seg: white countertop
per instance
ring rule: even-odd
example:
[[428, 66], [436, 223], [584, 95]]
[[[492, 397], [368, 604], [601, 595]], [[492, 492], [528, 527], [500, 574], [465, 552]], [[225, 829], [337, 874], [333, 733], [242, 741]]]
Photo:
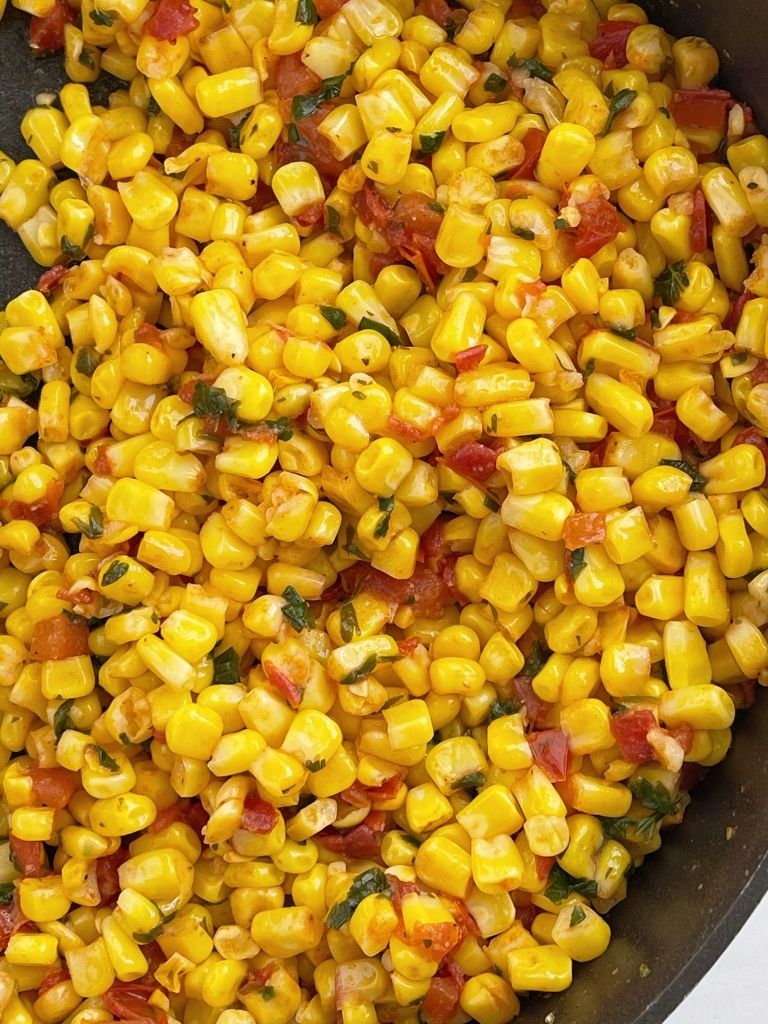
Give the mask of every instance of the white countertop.
[[766, 966], [765, 951], [768, 946], [768, 898], [766, 896], [731, 944], [698, 985], [668, 1019], [666, 1024], [759, 1024], [767, 1019], [768, 993], [768, 970]]

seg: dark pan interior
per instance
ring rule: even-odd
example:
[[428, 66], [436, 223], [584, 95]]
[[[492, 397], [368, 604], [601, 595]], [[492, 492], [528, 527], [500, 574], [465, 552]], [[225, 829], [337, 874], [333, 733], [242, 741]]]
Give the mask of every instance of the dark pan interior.
[[[573, 987], [557, 997], [533, 999], [525, 1003], [519, 1024], [568, 1024], [661, 1024], [722, 952], [768, 889], [768, 858], [765, 822], [768, 802], [768, 700], [761, 700], [738, 724], [734, 746], [725, 763], [713, 770], [700, 786], [684, 822], [632, 880], [629, 898], [611, 913], [610, 921], [615, 937], [607, 953], [594, 963], [577, 967]], [[721, 83], [751, 105], [763, 125], [768, 125], [768, 6], [761, 0], [646, 0], [645, 5], [652, 17], [678, 35], [703, 34], [719, 48], [722, 59]], [[26, 16], [10, 8], [0, 26], [0, 66], [4, 80], [0, 88], [0, 147], [17, 159], [27, 154], [17, 128], [37, 92], [58, 87], [64, 80], [60, 56], [33, 59], [25, 43]], [[4, 228], [0, 232], [0, 304], [35, 283], [40, 273], [14, 235]], [[649, 966], [650, 975], [641, 977], [641, 964]], [[726, 829], [735, 829], [730, 841]]]

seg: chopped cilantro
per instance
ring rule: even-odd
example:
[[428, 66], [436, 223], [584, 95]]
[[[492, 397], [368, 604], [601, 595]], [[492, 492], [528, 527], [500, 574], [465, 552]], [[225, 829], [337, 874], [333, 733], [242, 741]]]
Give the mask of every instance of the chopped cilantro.
[[510, 230], [515, 236], [525, 240], [532, 241], [535, 239], [535, 232], [527, 228], [517, 227], [513, 225]]
[[101, 580], [101, 586], [109, 586], [113, 584], [123, 577], [129, 570], [129, 563], [122, 561], [116, 560], [111, 563], [103, 574]]
[[499, 718], [519, 712], [520, 708], [520, 704], [515, 700], [511, 699], [495, 699], [491, 705], [488, 716], [488, 721], [491, 722]]
[[53, 717], [53, 727], [55, 738], [58, 740], [65, 731], [75, 728], [74, 724], [71, 719], [70, 714], [75, 702], [72, 697], [63, 701], [55, 711]]
[[637, 91], [629, 89], [622, 89], [610, 99], [609, 109], [606, 124], [601, 134], [602, 138], [610, 133], [615, 117], [622, 112], [628, 109], [637, 97]]
[[100, 365], [101, 357], [96, 349], [90, 346], [85, 346], [78, 349], [75, 361], [75, 367], [76, 371], [88, 377], [92, 377], [96, 369]]
[[224, 419], [230, 430], [236, 430], [239, 426], [237, 411], [238, 402], [230, 400], [224, 389], [209, 385], [203, 379], [198, 379], [195, 383], [192, 403], [195, 417], [201, 418]]
[[419, 136], [419, 148], [421, 153], [426, 154], [434, 154], [439, 148], [446, 133], [445, 131], [438, 131], [433, 133]]
[[390, 519], [395, 506], [394, 497], [378, 497], [378, 503], [379, 509], [382, 513], [373, 533], [375, 538], [385, 538], [389, 530]]
[[73, 519], [73, 525], [83, 534], [89, 539], [93, 540], [102, 536], [104, 532], [103, 514], [100, 508], [91, 504], [87, 520], [77, 517]]
[[534, 58], [519, 58], [513, 55], [507, 61], [508, 66], [515, 68], [522, 68], [526, 70], [531, 77], [538, 78], [551, 83], [553, 80], [553, 72], [542, 63]]
[[96, 26], [111, 27], [118, 16], [116, 12], [112, 11], [103, 11], [96, 9], [94, 9], [89, 12], [89, 16]]
[[306, 25], [314, 25], [318, 20], [318, 15], [313, 0], [298, 0], [296, 11], [295, 22]]
[[340, 629], [342, 640], [346, 643], [350, 642], [355, 636], [360, 634], [360, 629], [354, 606], [350, 600], [341, 605], [340, 610]]
[[520, 674], [528, 677], [532, 677], [538, 674], [546, 663], [551, 653], [551, 652], [539, 639], [534, 640], [531, 652], [526, 659], [522, 670]]
[[240, 662], [240, 656], [236, 650], [231, 647], [213, 657], [214, 672], [213, 675], [213, 684], [236, 684], [241, 681]]
[[346, 317], [343, 311], [333, 306], [322, 305], [319, 307], [322, 315], [334, 329], [338, 331], [346, 325]]
[[330, 929], [339, 929], [349, 921], [358, 905], [368, 896], [377, 893], [389, 895], [390, 889], [385, 874], [378, 868], [373, 867], [364, 871], [355, 878], [344, 900], [337, 903], [332, 907], [326, 918], [326, 926]]
[[305, 763], [305, 767], [309, 772], [314, 773], [323, 769], [326, 765], [326, 758], [322, 758], [317, 760], [307, 760]]
[[665, 269], [655, 282], [655, 293], [659, 295], [665, 305], [673, 306], [679, 299], [683, 291], [688, 287], [690, 282], [682, 261], [678, 261]]
[[691, 488], [691, 492], [702, 492], [706, 484], [706, 479], [698, 470], [685, 460], [667, 459], [661, 459], [660, 465], [670, 466], [680, 470], [690, 477], [692, 481]]
[[571, 579], [575, 580], [580, 573], [586, 566], [585, 552], [585, 548], [581, 547], [570, 552], [568, 567]]
[[500, 93], [507, 87], [508, 83], [504, 77], [494, 72], [494, 73], [489, 74], [484, 83], [485, 90], [492, 93]]
[[554, 903], [561, 903], [574, 892], [591, 897], [597, 896], [597, 883], [593, 880], [572, 877], [558, 865], [554, 864], [550, 871], [547, 888], [543, 894]]
[[476, 789], [484, 786], [486, 779], [485, 773], [478, 771], [473, 771], [456, 780], [452, 785], [452, 790], [463, 790]]
[[352, 65], [347, 71], [323, 80], [320, 88], [317, 92], [295, 96], [292, 101], [292, 119], [296, 121], [314, 115], [325, 101], [339, 97], [346, 78], [351, 74]]
[[315, 620], [308, 603], [303, 599], [295, 588], [290, 585], [284, 589], [282, 596], [286, 602], [282, 609], [282, 614], [297, 631], [314, 628]]
[[96, 746], [96, 750], [100, 767], [108, 769], [110, 773], [115, 773], [119, 771], [119, 765], [109, 754], [106, 750], [100, 746]]
[[573, 908], [570, 919], [570, 927], [573, 928], [577, 926], [586, 919], [586, 914], [584, 910], [581, 906], [578, 905]]
[[359, 330], [371, 329], [376, 331], [382, 335], [389, 343], [393, 348], [402, 345], [401, 337], [393, 330], [386, 325], [372, 319], [366, 316], [361, 318], [359, 322]]

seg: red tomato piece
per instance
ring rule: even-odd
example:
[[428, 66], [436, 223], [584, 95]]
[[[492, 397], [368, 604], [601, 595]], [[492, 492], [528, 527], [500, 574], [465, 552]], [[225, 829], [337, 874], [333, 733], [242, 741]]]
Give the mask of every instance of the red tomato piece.
[[177, 38], [188, 35], [199, 27], [195, 9], [185, 0], [158, 0], [152, 15], [143, 26], [143, 35], [150, 35], [159, 40], [175, 42]]
[[32, 780], [32, 798], [36, 803], [40, 803], [50, 808], [62, 809], [66, 807], [78, 787], [78, 778], [76, 774], [60, 767], [43, 768], [35, 766], [28, 768], [28, 774]]
[[428, 923], [416, 922], [411, 937], [407, 940], [408, 944], [417, 948], [419, 956], [432, 963], [439, 963], [458, 945], [462, 937], [461, 927], [455, 922]]
[[423, 431], [415, 425], [403, 420], [394, 414], [390, 413], [387, 422], [387, 429], [391, 432], [406, 440], [415, 441], [425, 440], [430, 434]]
[[378, 786], [365, 786], [357, 780], [349, 787], [341, 793], [341, 798], [353, 806], [364, 807], [373, 802], [391, 800], [397, 795], [404, 777], [404, 773], [396, 773]]
[[467, 12], [453, 8], [444, 0], [422, 0], [421, 5], [421, 13], [434, 21], [446, 30], [450, 27], [456, 28], [466, 20]]
[[464, 477], [483, 483], [489, 479], [495, 471], [497, 454], [493, 449], [479, 442], [473, 441], [463, 442], [456, 450], [448, 453], [444, 457], [444, 461], [447, 466]]
[[676, 414], [675, 406], [673, 405], [668, 408], [660, 409], [655, 410], [652, 432], [673, 439], [680, 424]]
[[346, 0], [316, 0], [315, 6], [318, 16], [321, 20], [330, 17], [337, 12], [343, 7]]
[[87, 622], [82, 619], [73, 619], [64, 613], [38, 622], [34, 625], [30, 646], [30, 659], [35, 660], [58, 660], [87, 654], [89, 632]]
[[563, 782], [567, 779], [570, 753], [566, 733], [561, 729], [550, 729], [539, 732], [535, 732], [528, 735], [528, 741], [534, 760], [549, 778], [553, 782]]
[[69, 272], [69, 267], [64, 264], [59, 264], [42, 273], [37, 283], [36, 289], [46, 296], [52, 294]]
[[477, 345], [464, 350], [456, 355], [454, 362], [458, 373], [470, 371], [478, 367], [481, 363], [488, 349], [488, 345]]
[[145, 322], [140, 325], [135, 333], [135, 340], [142, 342], [158, 347], [162, 345], [163, 341], [162, 331], [155, 325]]
[[566, 519], [563, 534], [564, 543], [566, 548], [572, 551], [593, 544], [603, 543], [606, 535], [605, 527], [606, 523], [605, 513], [577, 513], [570, 516]]
[[589, 47], [590, 56], [599, 60], [610, 67], [621, 68], [627, 65], [626, 46], [629, 36], [638, 26], [636, 22], [625, 20], [609, 21], [601, 22], [598, 26], [598, 34]]
[[102, 997], [105, 1006], [117, 1019], [134, 1022], [132, 1024], [167, 1024], [168, 1016], [165, 1012], [152, 1005], [148, 1001], [153, 992], [160, 987], [156, 984], [145, 984], [137, 982], [123, 983], [117, 982]]
[[527, 131], [522, 140], [525, 153], [523, 161], [509, 176], [513, 179], [533, 179], [535, 170], [539, 160], [547, 136], [545, 132], [539, 129], [532, 128]]
[[542, 912], [539, 908], [532, 904], [528, 904], [517, 908], [516, 918], [528, 932], [530, 931], [533, 923], [538, 914]]
[[299, 707], [304, 692], [284, 673], [273, 664], [268, 661], [262, 663], [262, 667], [269, 681], [284, 697], [290, 706], [295, 709]]
[[376, 859], [379, 855], [381, 840], [386, 821], [384, 813], [377, 811], [371, 811], [361, 823], [344, 834], [332, 831], [320, 833], [317, 838], [328, 849], [345, 857], [356, 859]]
[[89, 588], [78, 589], [66, 588], [60, 588], [55, 595], [60, 599], [71, 603], [90, 604], [95, 600], [95, 591]]
[[693, 728], [687, 723], [683, 723], [668, 730], [670, 734], [680, 745], [686, 755], [689, 753], [693, 746], [694, 734]]
[[8, 507], [12, 519], [23, 519], [32, 522], [39, 527], [50, 526], [58, 515], [61, 497], [64, 487], [64, 479], [50, 483], [47, 489], [45, 497], [33, 503], [28, 503], [15, 500], [10, 501]]
[[420, 560], [424, 559], [428, 561], [432, 559], [437, 559], [450, 551], [450, 549], [445, 542], [444, 531], [445, 524], [450, 521], [449, 517], [441, 516], [434, 521], [421, 537], [420, 546]]
[[294, 218], [300, 227], [311, 228], [323, 220], [325, 211], [325, 207], [324, 203], [318, 202], [310, 205], [303, 210], [298, 214]]
[[376, 189], [370, 181], [367, 181], [362, 190], [356, 194], [352, 204], [357, 215], [367, 228], [383, 231], [392, 216], [393, 208], [387, 201]]
[[694, 253], [700, 253], [706, 251], [708, 243], [707, 204], [703, 191], [699, 185], [694, 192], [694, 209], [690, 233], [691, 243]]
[[69, 971], [65, 968], [53, 969], [47, 972], [38, 986], [37, 993], [39, 996], [53, 987], [65, 981], [69, 980], [70, 976]]
[[537, 877], [541, 880], [548, 878], [549, 875], [552, 868], [556, 862], [556, 858], [553, 856], [544, 856], [534, 855]]
[[296, 95], [301, 95], [317, 91], [321, 85], [321, 79], [301, 61], [301, 51], [287, 55], [280, 56], [275, 65], [274, 74], [275, 88], [280, 99], [290, 100]]
[[761, 359], [755, 369], [751, 371], [749, 375], [752, 386], [763, 383], [768, 382], [768, 360], [763, 360]]
[[[301, 119], [295, 124], [299, 136], [296, 142], [278, 141], [275, 148], [276, 167], [295, 161], [307, 161], [313, 163], [321, 176], [334, 183], [341, 172], [351, 164], [351, 156], [341, 160], [336, 157], [331, 142], [319, 132], [319, 126], [334, 107], [331, 102], [323, 102], [315, 114]], [[285, 121], [291, 120], [291, 105], [287, 99], [280, 104]], [[316, 88], [303, 91], [314, 92], [319, 86], [319, 79]], [[302, 89], [290, 95], [302, 95]], [[326, 182], [326, 190], [331, 190]]]
[[4, 951], [11, 936], [24, 928], [27, 920], [21, 912], [19, 902], [18, 890], [15, 889], [12, 901], [8, 904], [0, 905], [0, 953]]
[[421, 638], [417, 635], [412, 635], [410, 637], [397, 641], [399, 653], [404, 657], [411, 657], [422, 643]]
[[392, 891], [392, 904], [398, 916], [402, 917], [402, 901], [404, 896], [409, 893], [417, 893], [421, 891], [418, 885], [413, 882], [405, 882], [393, 875], [386, 874], [387, 880]]
[[646, 708], [614, 714], [611, 720], [611, 730], [623, 759], [632, 763], [641, 764], [655, 759], [655, 755], [647, 740], [647, 734], [650, 729], [656, 728], [658, 724], [654, 713]]
[[110, 905], [116, 901], [120, 891], [118, 871], [120, 866], [129, 856], [127, 848], [121, 847], [115, 853], [96, 859], [96, 869], [97, 882], [100, 898], [100, 906]]
[[420, 1018], [430, 1024], [448, 1024], [456, 1013], [459, 999], [463, 985], [457, 978], [438, 974], [432, 980], [428, 991], [422, 1002], [420, 1009]]
[[341, 797], [344, 801], [352, 806], [360, 808], [365, 807], [370, 803], [367, 788], [357, 779], [351, 786], [341, 792]]
[[669, 108], [677, 124], [682, 128], [712, 128], [725, 129], [727, 111], [733, 104], [733, 99], [730, 93], [724, 90], [705, 88], [689, 90], [675, 90]]
[[248, 982], [259, 988], [264, 986], [278, 969], [279, 965], [277, 961], [271, 961], [260, 968], [255, 968], [250, 971], [248, 977]]
[[24, 877], [40, 877], [44, 862], [44, 856], [43, 845], [41, 841], [26, 841], [11, 836], [9, 841], [12, 858], [18, 866], [18, 869]]
[[732, 447], [738, 444], [751, 444], [759, 448], [765, 457], [768, 458], [768, 439], [754, 427], [748, 427], [737, 434], [732, 443]]
[[250, 794], [245, 800], [241, 823], [242, 827], [248, 831], [259, 834], [267, 834], [273, 829], [278, 820], [279, 814], [275, 807], [254, 794]]
[[537, 0], [513, 0], [512, 5], [507, 14], [507, 18], [516, 19], [527, 17], [532, 17], [538, 19], [546, 13], [546, 8]]
[[606, 245], [615, 239], [621, 230], [621, 222], [615, 207], [601, 195], [596, 198], [580, 203], [578, 209], [582, 219], [575, 230], [575, 253], [578, 258], [590, 258]]
[[756, 296], [747, 290], [744, 290], [733, 303], [727, 317], [723, 323], [723, 328], [735, 332], [741, 318], [745, 304]]
[[64, 32], [66, 25], [75, 23], [77, 12], [63, 0], [55, 0], [52, 10], [46, 16], [35, 16], [31, 18], [29, 29], [30, 46], [35, 50], [52, 52], [64, 49]]
[[553, 705], [538, 697], [532, 687], [530, 678], [523, 676], [517, 676], [511, 682], [512, 696], [525, 708], [525, 716], [531, 724], [540, 727], [548, 723], [550, 713]]

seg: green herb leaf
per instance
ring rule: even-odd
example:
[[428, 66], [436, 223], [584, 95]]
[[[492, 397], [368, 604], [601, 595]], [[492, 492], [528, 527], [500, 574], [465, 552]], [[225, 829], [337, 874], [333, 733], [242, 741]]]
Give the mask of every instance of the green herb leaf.
[[100, 767], [108, 769], [111, 773], [115, 773], [119, 771], [119, 765], [109, 754], [106, 750], [100, 746], [96, 746], [97, 755]]
[[600, 818], [605, 836], [611, 838], [640, 842], [646, 841], [652, 837], [655, 827], [660, 819], [656, 814], [651, 814], [645, 817], [635, 818], [626, 816], [619, 818]]
[[84, 260], [85, 254], [83, 247], [70, 241], [66, 235], [61, 237], [60, 246], [62, 253], [71, 259], [77, 261]]
[[326, 765], [326, 758], [322, 758], [317, 760], [307, 760], [305, 763], [305, 767], [309, 772], [314, 773], [323, 769]]
[[195, 417], [202, 418], [223, 419], [231, 431], [237, 430], [240, 425], [236, 415], [238, 402], [230, 399], [222, 388], [211, 386], [199, 378], [195, 383], [192, 403]]
[[13, 901], [15, 893], [15, 887], [13, 882], [7, 882], [5, 883], [0, 883], [0, 905], [5, 906], [9, 906]]
[[582, 375], [585, 380], [595, 371], [596, 362], [594, 358], [590, 358], [582, 371]]
[[627, 340], [636, 340], [636, 330], [629, 328], [624, 328], [619, 326], [611, 325], [608, 327], [609, 331]]
[[381, 334], [389, 343], [393, 347], [397, 347], [402, 345], [401, 337], [386, 325], [367, 317], [363, 317], [359, 322], [358, 329], [361, 330], [369, 329], [374, 330]]
[[0, 370], [0, 395], [6, 396], [10, 395], [21, 399], [25, 399], [34, 393], [41, 384], [41, 380], [32, 373], [27, 373], [20, 375], [14, 374], [6, 369]]
[[554, 903], [561, 903], [575, 892], [590, 897], [597, 897], [597, 883], [593, 880], [573, 877], [563, 870], [559, 865], [555, 864], [551, 869], [548, 880], [549, 883], [543, 894]]
[[346, 542], [343, 546], [344, 550], [351, 555], [363, 561], [371, 561], [368, 557], [357, 544], [355, 541], [356, 533], [355, 529], [350, 523], [346, 529]]
[[504, 77], [494, 72], [494, 73], [489, 74], [484, 83], [485, 90], [492, 93], [500, 93], [507, 87], [508, 83]]
[[326, 206], [328, 222], [328, 230], [333, 233], [340, 235], [340, 232], [339, 228], [341, 220], [341, 216], [338, 210], [331, 206]]
[[343, 328], [346, 323], [346, 316], [343, 311], [333, 306], [326, 306], [322, 305], [319, 307], [322, 315], [329, 323], [337, 331]]
[[481, 788], [485, 783], [486, 777], [484, 773], [480, 771], [475, 771], [467, 774], [455, 781], [452, 785], [452, 790], [467, 790]]
[[507, 60], [508, 66], [515, 68], [524, 68], [531, 77], [538, 78], [551, 83], [553, 80], [553, 72], [542, 63], [534, 58], [526, 58], [522, 59], [513, 55]]
[[641, 777], [630, 782], [629, 787], [635, 797], [641, 804], [662, 817], [675, 814], [679, 801], [671, 795], [669, 791], [661, 782], [652, 783], [647, 779]]
[[129, 563], [115, 559], [108, 567], [101, 578], [101, 586], [109, 586], [113, 584], [123, 577], [129, 571]]
[[629, 89], [622, 89], [611, 98], [609, 108], [608, 117], [604, 128], [600, 137], [604, 137], [610, 133], [615, 116], [628, 109], [637, 97], [637, 91]]
[[655, 292], [661, 298], [665, 305], [672, 306], [678, 301], [683, 291], [688, 287], [690, 282], [683, 261], [679, 261], [666, 268], [663, 272], [655, 281]]
[[417, 848], [420, 847], [421, 843], [419, 839], [415, 836], [411, 834], [407, 833], [403, 833], [402, 838], [404, 841]]
[[748, 356], [748, 352], [740, 352], [731, 356], [731, 361], [733, 365], [740, 365], [747, 361]]
[[90, 19], [97, 25], [105, 27], [111, 27], [116, 19], [119, 17], [117, 13], [113, 11], [102, 11], [94, 9], [89, 12]]
[[318, 15], [313, 0], [298, 0], [295, 19], [296, 22], [305, 25], [314, 25], [318, 20]]
[[274, 986], [268, 985], [264, 985], [260, 991], [260, 995], [263, 1000], [268, 1002], [274, 998], [275, 993]]
[[132, 742], [130, 738], [127, 733], [121, 732], [119, 735], [120, 742], [125, 746], [129, 746]]
[[436, 201], [432, 201], [427, 203], [427, 207], [435, 212], [441, 214], [445, 214], [445, 209], [442, 204]]
[[551, 653], [551, 651], [540, 640], [536, 639], [533, 643], [532, 649], [530, 655], [526, 659], [522, 670], [520, 674], [527, 677], [532, 677], [538, 674], [546, 663]]
[[76, 728], [71, 719], [70, 714], [75, 702], [72, 697], [63, 701], [55, 711], [53, 717], [53, 727], [55, 738], [58, 740], [65, 731]]
[[570, 919], [570, 927], [573, 928], [577, 926], [586, 919], [586, 914], [584, 910], [581, 906], [578, 905], [573, 908]]
[[438, 131], [433, 133], [419, 136], [419, 148], [421, 153], [426, 154], [434, 154], [439, 148], [445, 136], [446, 131]]
[[340, 685], [352, 685], [373, 672], [377, 665], [379, 660], [376, 654], [372, 653], [365, 658], [365, 659], [357, 668], [353, 669], [339, 681]]
[[331, 909], [326, 919], [326, 926], [330, 929], [340, 929], [351, 917], [357, 907], [367, 896], [377, 893], [389, 895], [390, 889], [385, 874], [378, 868], [369, 868], [357, 876], [353, 882], [345, 899], [335, 904]]
[[79, 55], [78, 60], [80, 64], [92, 70], [96, 69], [93, 57], [90, 51], [84, 47]]
[[214, 657], [213, 660], [214, 671], [213, 676], [213, 684], [236, 684], [241, 681], [240, 662], [240, 656], [236, 650], [230, 647]]
[[247, 119], [247, 115], [236, 124], [232, 124], [230, 127], [230, 145], [232, 149], [239, 149], [241, 145], [241, 130], [244, 124]]
[[165, 922], [162, 922], [147, 932], [137, 932], [133, 933], [133, 940], [142, 944], [151, 942], [155, 940], [161, 932], [164, 926]]
[[490, 494], [486, 494], [483, 498], [483, 503], [485, 507], [489, 509], [493, 514], [499, 511], [501, 506]]
[[575, 580], [586, 565], [585, 554], [585, 548], [581, 547], [571, 551], [569, 557], [568, 567], [571, 580]]
[[85, 535], [88, 539], [94, 540], [102, 536], [104, 532], [103, 515], [101, 510], [98, 506], [90, 505], [89, 515], [87, 520], [78, 517], [73, 519], [73, 523], [81, 533]]
[[296, 126], [293, 122], [290, 122], [287, 127], [288, 139], [289, 142], [294, 143], [301, 141], [301, 137]]
[[568, 221], [564, 217], [559, 217], [554, 220], [554, 225], [557, 230], [567, 230], [569, 227]]
[[657, 330], [661, 328], [661, 322], [659, 312], [657, 309], [654, 308], [650, 310], [650, 322], [653, 329]]
[[522, 239], [532, 241], [535, 239], [535, 232], [529, 229], [512, 226], [510, 229], [513, 235]]
[[305, 629], [312, 629], [315, 625], [315, 619], [308, 604], [293, 586], [290, 585], [284, 589], [282, 596], [286, 602], [282, 609], [282, 614], [295, 629], [300, 632]]
[[75, 361], [75, 367], [76, 371], [88, 377], [92, 377], [96, 369], [101, 364], [101, 357], [95, 348], [89, 346], [85, 346], [78, 349]]
[[352, 65], [348, 70], [339, 75], [333, 76], [323, 80], [320, 88], [317, 92], [293, 97], [292, 104], [292, 120], [297, 121], [313, 115], [325, 101], [339, 97], [345, 80], [352, 73]]
[[519, 712], [521, 706], [515, 699], [498, 699], [494, 700], [490, 708], [487, 721], [492, 722], [499, 718]]
[[264, 420], [263, 423], [275, 432], [278, 440], [287, 441], [293, 437], [293, 430], [291, 422], [288, 417], [281, 417], [274, 420]]
[[666, 459], [662, 459], [659, 465], [667, 465], [679, 469], [691, 478], [692, 482], [691, 489], [692, 492], [702, 492], [706, 484], [706, 478], [694, 467], [685, 460]]
[[355, 636], [360, 634], [360, 629], [354, 606], [350, 601], [342, 604], [340, 608], [340, 630], [342, 639], [345, 643], [349, 643]]
[[148, 117], [156, 117], [161, 113], [161, 109], [154, 97], [150, 95], [148, 102], [147, 101], [146, 113]]
[[386, 537], [389, 529], [390, 519], [395, 507], [395, 502], [394, 497], [379, 497], [378, 502], [379, 510], [383, 513], [378, 522], [373, 533], [375, 538], [381, 538]]

